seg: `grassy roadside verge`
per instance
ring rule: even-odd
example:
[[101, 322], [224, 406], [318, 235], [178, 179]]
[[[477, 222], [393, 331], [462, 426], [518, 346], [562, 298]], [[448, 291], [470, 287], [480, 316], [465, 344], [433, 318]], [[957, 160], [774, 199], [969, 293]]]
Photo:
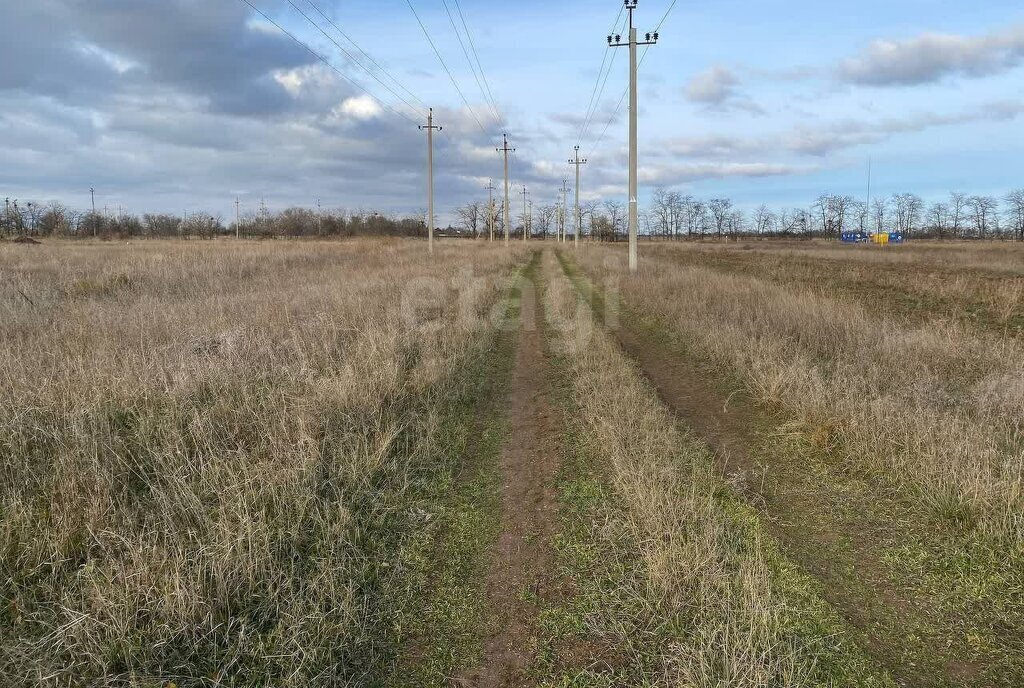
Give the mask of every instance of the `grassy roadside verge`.
[[[751, 451], [765, 469], [760, 487], [745, 498], [757, 507], [772, 531], [784, 542], [785, 553], [825, 584], [828, 598], [855, 622], [858, 642], [895, 669], [912, 685], [1017, 686], [1023, 675], [1022, 565], [1007, 549], [996, 553], [980, 534], [905, 498], [882, 480], [845, 459], [840, 435], [794, 422], [785, 409], [763, 406], [763, 427], [757, 427]], [[672, 358], [697, 361], [710, 378], [722, 380], [723, 398], [746, 393], [747, 382], [734, 370], [716, 363], [685, 342], [667, 321], [633, 304], [624, 304], [619, 315], [637, 337], [653, 343]], [[592, 304], [603, 313], [603, 298], [571, 264], [564, 265], [590, 297]]]
[[[705, 686], [888, 686], [894, 683], [850, 641], [845, 624], [822, 598], [817, 584], [786, 559], [761, 526], [756, 512], [740, 501], [714, 473], [712, 457], [700, 439], [680, 428], [636, 369], [601, 328], [592, 325], [589, 306], [579, 306], [576, 294], [564, 276], [550, 279], [548, 314], [570, 428], [566, 468], [561, 487], [563, 533], [557, 544], [560, 563], [576, 594], [544, 614], [546, 686], [676, 685]], [[556, 272], [552, 259], [547, 272]]]

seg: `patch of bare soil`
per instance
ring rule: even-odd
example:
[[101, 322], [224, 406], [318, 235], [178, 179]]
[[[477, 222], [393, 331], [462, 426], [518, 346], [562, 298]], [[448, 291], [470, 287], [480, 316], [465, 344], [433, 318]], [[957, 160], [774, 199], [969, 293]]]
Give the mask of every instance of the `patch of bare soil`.
[[528, 282], [523, 291], [519, 343], [512, 380], [509, 414], [510, 437], [501, 452], [500, 467], [502, 478], [500, 535], [491, 552], [486, 582], [486, 598], [489, 617], [482, 665], [456, 680], [457, 684], [484, 688], [530, 685], [529, 671], [536, 656], [540, 603], [549, 597], [559, 585], [551, 542], [558, 528], [558, 509], [556, 483], [561, 453], [561, 416], [551, 397], [551, 371], [544, 350], [540, 297]]
[[821, 592], [855, 628], [858, 642], [904, 686], [975, 685], [984, 668], [962, 641], [949, 645], [956, 629], [935, 629], [937, 612], [932, 601], [896, 587], [888, 577], [882, 558], [885, 549], [894, 545], [910, 520], [895, 501], [880, 511], [871, 501], [888, 499], [864, 487], [855, 477], [812, 470], [772, 453], [762, 431], [778, 427], [777, 421], [740, 392], [724, 390], [711, 372], [632, 320], [614, 333], [624, 351], [636, 360], [662, 399], [682, 421], [700, 435], [714, 452], [719, 470], [744, 498], [758, 509], [769, 532], [781, 542], [788, 555], [822, 583]]

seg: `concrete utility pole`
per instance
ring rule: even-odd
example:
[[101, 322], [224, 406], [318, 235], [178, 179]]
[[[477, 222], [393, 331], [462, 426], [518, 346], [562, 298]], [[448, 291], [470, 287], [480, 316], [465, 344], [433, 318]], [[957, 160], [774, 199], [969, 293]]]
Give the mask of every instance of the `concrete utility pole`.
[[434, 216], [433, 170], [433, 132], [436, 128], [439, 132], [443, 127], [433, 125], [432, 114], [432, 108], [430, 108], [428, 113], [427, 126], [419, 126], [419, 130], [427, 130], [428, 159], [428, 251], [433, 254]]
[[95, 202], [95, 190], [91, 186], [90, 190], [92, 209], [93, 231], [93, 237], [96, 238], [97, 234], [97, 220]]
[[527, 205], [528, 191], [526, 186], [524, 184], [522, 193], [523, 197], [524, 208], [523, 225], [523, 237], [524, 243], [528, 238], [528, 224]]
[[560, 242], [565, 244], [566, 238], [566, 231], [568, 210], [567, 205], [567, 192], [568, 194], [567, 180], [563, 178], [563, 183], [561, 191], [562, 197], [562, 202], [560, 208]]
[[576, 169], [575, 206], [575, 215], [576, 225], [574, 231], [574, 248], [578, 248], [579, 244], [579, 238], [582, 231], [582, 219], [580, 201], [580, 166], [588, 163], [586, 159], [580, 159], [579, 154], [580, 147], [578, 145], [574, 147], [575, 155], [575, 159], [569, 159], [569, 164], [574, 165]]
[[637, 49], [639, 45], [656, 45], [659, 36], [658, 32], [647, 33], [645, 42], [638, 42], [636, 29], [633, 24], [633, 13], [637, 6], [638, 0], [624, 0], [629, 16], [629, 34], [627, 43], [622, 43], [620, 35], [607, 37], [609, 46], [614, 47], [629, 46], [630, 63], [629, 147], [629, 270], [636, 273], [638, 267], [637, 250], [638, 218], [638, 151], [637, 114], [638, 104], [637, 81]]
[[508, 146], [507, 133], [503, 137], [503, 147], [495, 150], [504, 153], [504, 204], [503, 209], [504, 231], [504, 240], [507, 246], [510, 239], [510, 217], [509, 194], [509, 174], [508, 153], [517, 150]]
[[240, 238], [240, 199], [236, 196], [235, 204], [236, 208], [236, 240]]
[[493, 192], [495, 189], [493, 185], [493, 180], [489, 178], [489, 184], [487, 188], [489, 192], [488, 211], [489, 241], [493, 243], [494, 237], [494, 215]]

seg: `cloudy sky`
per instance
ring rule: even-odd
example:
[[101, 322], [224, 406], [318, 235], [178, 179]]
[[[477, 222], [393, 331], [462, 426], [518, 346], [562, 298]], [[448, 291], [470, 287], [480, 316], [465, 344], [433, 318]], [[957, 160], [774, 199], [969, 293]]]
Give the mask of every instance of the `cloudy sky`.
[[[616, 110], [626, 86], [627, 50], [604, 47], [620, 5], [619, 0], [519, 0], [411, 0], [460, 90], [456, 89], [405, 0], [358, 3], [335, 0], [249, 0], [265, 17], [240, 0], [0, 0], [0, 195], [86, 207], [94, 185], [98, 205], [144, 211], [212, 211], [231, 218], [235, 196], [250, 210], [263, 198], [271, 209], [295, 204], [415, 212], [424, 207], [425, 137], [417, 128], [429, 105], [445, 131], [436, 139], [438, 213], [446, 221], [456, 204], [485, 197], [489, 177], [499, 184], [503, 168], [495, 148], [506, 130], [514, 147], [513, 183], [528, 186], [536, 203], [550, 202], [573, 168], [565, 164], [577, 142], [590, 162], [584, 169], [585, 195], [626, 199], [625, 107]], [[1017, 0], [860, 0], [856, 3], [833, 0], [678, 0], [641, 67], [641, 181], [645, 197], [658, 185], [702, 196], [729, 196], [741, 205], [807, 206], [821, 191], [865, 195], [867, 159], [873, 159], [875, 193], [913, 191], [934, 199], [953, 189], [998, 195], [1023, 184], [1020, 161], [1024, 150], [1024, 6]], [[641, 0], [636, 23], [643, 33], [658, 26], [672, 0]], [[484, 76], [469, 67], [475, 47]], [[275, 22], [316, 53], [281, 32]]]

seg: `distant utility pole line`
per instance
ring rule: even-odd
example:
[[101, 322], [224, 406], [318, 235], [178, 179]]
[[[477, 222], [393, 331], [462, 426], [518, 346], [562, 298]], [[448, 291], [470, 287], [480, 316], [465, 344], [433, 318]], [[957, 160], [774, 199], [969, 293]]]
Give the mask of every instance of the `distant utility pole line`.
[[236, 208], [236, 239], [240, 239], [240, 199], [236, 196], [235, 204]]
[[638, 42], [636, 29], [633, 23], [633, 13], [637, 6], [638, 0], [625, 0], [625, 6], [629, 15], [629, 28], [628, 43], [623, 43], [619, 35], [607, 37], [608, 44], [613, 47], [628, 46], [630, 58], [629, 152], [629, 272], [636, 272], [638, 267], [637, 248], [638, 220], [638, 139], [637, 123], [638, 119], [637, 52], [638, 45], [650, 46], [656, 44], [658, 39], [658, 32], [647, 33], [645, 42]]
[[580, 145], [574, 145], [575, 159], [569, 159], [569, 164], [574, 165], [576, 177], [575, 198], [575, 213], [574, 248], [578, 248], [579, 244], [579, 238], [582, 231], [582, 220], [580, 200], [580, 166], [587, 164], [587, 160], [579, 158]]
[[488, 208], [489, 241], [493, 243], [494, 237], [494, 214], [493, 193], [496, 189], [493, 184], [493, 180], [489, 178], [489, 183], [487, 189], [489, 193]]
[[439, 132], [443, 127], [433, 125], [432, 112], [432, 107], [428, 112], [427, 124], [419, 126], [419, 130], [426, 130], [428, 151], [427, 161], [428, 171], [427, 179], [428, 195], [428, 216], [427, 220], [428, 230], [428, 252], [433, 254], [434, 221], [434, 198], [433, 175], [433, 132], [436, 128]]
[[97, 235], [97, 219], [95, 201], [95, 191], [93, 187], [91, 187], [90, 190], [92, 210], [93, 237], [95, 238]]
[[517, 150], [514, 148], [510, 148], [508, 144], [507, 133], [503, 137], [503, 147], [495, 150], [504, 153], [504, 204], [503, 209], [504, 231], [504, 240], [507, 246], [510, 239], [510, 233], [509, 182], [509, 172], [508, 153]]
[[523, 209], [524, 213], [523, 218], [523, 237], [524, 243], [528, 238], [528, 220], [529, 216], [527, 213], [528, 193], [529, 193], [527, 188], [524, 184], [522, 193], [523, 197]]

